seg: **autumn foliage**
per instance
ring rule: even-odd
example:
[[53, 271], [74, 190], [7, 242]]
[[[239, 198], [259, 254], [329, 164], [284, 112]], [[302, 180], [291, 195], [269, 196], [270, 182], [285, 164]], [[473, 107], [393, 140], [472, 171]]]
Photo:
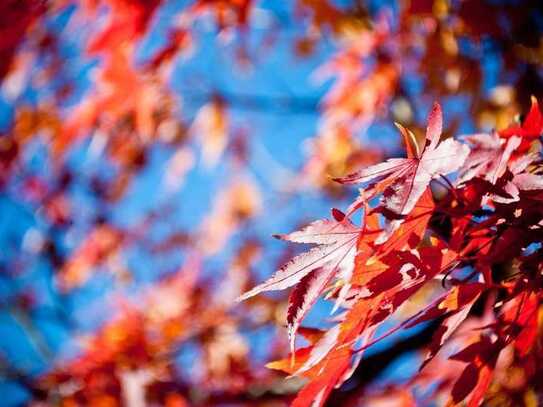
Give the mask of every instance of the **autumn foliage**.
[[[540, 245], [541, 215], [537, 208], [543, 188], [543, 176], [539, 174], [540, 158], [536, 152], [526, 152], [533, 135], [543, 132], [543, 119], [535, 97], [530, 112], [522, 124], [498, 133], [471, 135], [465, 143], [450, 138], [440, 142], [443, 125], [441, 107], [436, 103], [430, 113], [423, 147], [419, 145], [413, 133], [398, 124], [406, 146], [407, 158], [393, 158], [339, 179], [339, 183], [362, 184], [358, 197], [346, 214], [334, 208], [331, 220], [317, 221], [299, 231], [277, 237], [290, 242], [316, 244], [314, 248], [294, 258], [268, 280], [242, 296], [244, 300], [263, 291], [284, 289], [295, 285], [290, 295], [287, 322], [292, 349], [296, 333], [305, 315], [321, 294], [331, 285], [326, 294], [343, 312], [334, 319], [335, 324], [310, 345], [293, 352], [291, 358], [271, 363], [269, 367], [305, 377], [309, 380], [292, 405], [323, 404], [332, 389], [346, 381], [363, 358], [363, 351], [398, 330], [410, 328], [432, 320], [440, 320], [422, 365], [421, 376], [432, 367], [432, 359], [446, 354], [449, 359], [467, 363], [454, 374], [432, 374], [440, 386], [435, 392], [451, 393], [448, 404], [456, 404], [467, 398], [468, 405], [479, 405], [487, 392], [497, 363], [518, 364], [524, 368], [526, 382], [537, 386], [540, 353], [538, 349], [538, 290], [542, 273], [538, 267], [537, 252], [528, 249]], [[383, 334], [378, 334], [379, 327], [403, 304], [436, 278], [444, 286], [420, 309]], [[485, 301], [485, 322], [468, 334], [457, 353], [447, 355], [441, 348], [447, 346], [480, 297], [495, 299]], [[432, 197], [430, 181], [445, 179], [444, 194], [438, 200]], [[512, 262], [511, 269], [501, 270], [497, 268], [506, 260]], [[454, 184], [445, 177], [452, 172], [459, 174]], [[361, 211], [360, 226], [350, 220]], [[499, 357], [508, 353], [511, 360], [504, 362]]]
[[543, 10], [538, 1], [436, 0], [367, 1], [299, 0], [273, 3], [253, 0], [136, 1], [122, 0], [6, 0], [0, 6], [0, 333], [0, 390], [7, 405], [118, 406], [206, 406], [225, 405], [308, 406], [480, 406], [536, 406], [543, 403], [543, 246], [543, 115], [538, 100], [543, 100]]

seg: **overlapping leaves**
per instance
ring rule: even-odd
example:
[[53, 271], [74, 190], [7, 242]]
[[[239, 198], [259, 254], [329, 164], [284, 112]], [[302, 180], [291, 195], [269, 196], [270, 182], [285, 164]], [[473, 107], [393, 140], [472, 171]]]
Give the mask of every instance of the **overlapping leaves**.
[[[412, 382], [423, 379], [426, 367], [439, 362], [434, 361], [455, 334], [471, 317], [475, 304], [486, 301], [486, 318], [493, 322], [480, 327], [471, 338], [460, 343], [465, 348], [452, 356], [453, 360], [463, 362], [465, 367], [436, 380], [448, 383], [434, 392], [448, 390], [452, 405], [468, 399], [468, 405], [478, 405], [484, 400], [501, 353], [512, 343], [523, 358], [536, 345], [538, 322], [536, 318], [540, 295], [537, 285], [540, 278], [540, 245], [529, 255], [527, 249], [542, 240], [541, 225], [543, 214], [536, 207], [542, 196], [543, 189], [539, 153], [527, 153], [526, 145], [534, 151], [541, 128], [539, 108], [534, 98], [532, 108], [524, 124], [499, 132], [468, 136], [463, 142], [452, 139], [441, 141], [442, 115], [440, 106], [436, 103], [430, 112], [424, 146], [420, 149], [413, 133], [398, 124], [407, 150], [407, 158], [393, 158], [339, 179], [344, 184], [363, 184], [360, 195], [345, 214], [335, 209], [333, 219], [314, 222], [302, 230], [278, 237], [291, 242], [315, 244], [313, 248], [295, 257], [268, 280], [240, 297], [246, 299], [264, 291], [279, 290], [294, 286], [290, 296], [287, 320], [292, 350], [290, 358], [271, 363], [269, 367], [307, 378], [308, 382], [292, 404], [296, 406], [323, 405], [331, 391], [347, 380], [363, 359], [363, 350], [401, 329], [407, 329], [429, 321], [440, 321], [419, 374]], [[323, 293], [342, 310], [331, 329], [311, 337], [309, 346], [294, 350], [294, 336], [306, 314]], [[397, 314], [417, 297], [424, 287], [433, 294], [423, 296], [424, 306], [398, 323], [381, 334], [384, 321], [394, 321]], [[432, 195], [432, 179], [447, 188], [446, 196], [436, 201]], [[358, 228], [349, 218], [359, 210], [362, 214], [362, 223]], [[452, 173], [456, 178], [455, 185], [445, 177]], [[381, 197], [376, 205], [370, 205], [374, 197]], [[500, 295], [500, 302], [491, 302]]]

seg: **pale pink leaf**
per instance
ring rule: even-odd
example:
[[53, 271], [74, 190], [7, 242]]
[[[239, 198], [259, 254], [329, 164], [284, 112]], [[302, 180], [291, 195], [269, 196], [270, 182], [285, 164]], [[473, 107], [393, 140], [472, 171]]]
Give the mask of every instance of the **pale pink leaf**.
[[325, 245], [332, 244], [345, 239], [345, 237], [352, 236], [360, 231], [349, 221], [338, 222], [329, 220], [319, 220], [312, 223], [300, 230], [289, 234], [279, 235], [275, 235], [276, 238], [297, 243], [309, 243]]
[[301, 322], [309, 310], [313, 305], [333, 275], [334, 268], [320, 268], [305, 276], [293, 290], [290, 295], [289, 300], [289, 306], [287, 312], [287, 322], [291, 353], [294, 354], [294, 350], [295, 336]]
[[524, 173], [515, 175], [513, 179], [513, 183], [521, 190], [538, 190], [543, 189], [543, 176], [535, 174], [529, 173]]
[[428, 123], [426, 131], [426, 143], [429, 150], [433, 150], [437, 145], [440, 139], [442, 131], [442, 127], [443, 119], [441, 107], [438, 103], [434, 103], [428, 119]]

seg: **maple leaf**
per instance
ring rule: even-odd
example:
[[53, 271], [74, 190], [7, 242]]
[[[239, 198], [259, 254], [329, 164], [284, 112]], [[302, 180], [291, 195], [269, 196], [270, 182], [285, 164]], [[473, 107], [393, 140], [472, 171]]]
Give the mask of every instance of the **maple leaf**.
[[454, 287], [449, 293], [435, 301], [435, 305], [426, 309], [421, 317], [409, 325], [413, 326], [425, 320], [434, 319], [441, 315], [448, 315], [441, 324], [434, 334], [432, 341], [429, 347], [429, 351], [421, 367], [421, 370], [434, 357], [444, 343], [467, 317], [472, 307], [484, 289], [484, 285], [479, 283], [473, 283]]
[[499, 138], [497, 133], [494, 132], [490, 134], [477, 134], [464, 137], [471, 145], [470, 152], [461, 169], [457, 182], [457, 184], [465, 183], [475, 177], [480, 177], [494, 184], [504, 173], [507, 167], [507, 164], [514, 151], [519, 145], [521, 141], [519, 137], [514, 136], [505, 142]]
[[290, 341], [291, 353], [294, 349], [295, 335], [303, 318], [314, 304], [330, 280], [333, 275], [333, 269], [328, 268], [319, 268], [304, 276], [291, 293], [289, 299], [289, 306], [287, 312], [287, 324]]
[[495, 366], [500, 352], [499, 346], [500, 339], [493, 341], [486, 336], [482, 336], [480, 341], [474, 343], [457, 353], [451, 356], [449, 359], [463, 361], [468, 363], [452, 388], [451, 397], [454, 404], [458, 403], [468, 397], [467, 406], [472, 407], [478, 406], [483, 400], [486, 391], [490, 385]]
[[407, 152], [407, 158], [393, 158], [381, 163], [366, 168], [342, 178], [335, 179], [339, 182], [346, 184], [376, 182], [371, 188], [377, 193], [383, 193], [384, 207], [389, 210], [399, 215], [406, 215], [412, 210], [433, 178], [453, 172], [460, 168], [469, 153], [469, 147], [452, 139], [448, 139], [439, 143], [440, 136], [442, 131], [442, 114], [440, 105], [436, 103], [433, 107], [428, 119], [428, 124], [426, 132], [426, 144], [420, 152], [412, 133], [400, 125], [398, 127], [405, 141]]
[[298, 394], [296, 398], [292, 401], [291, 407], [319, 407], [323, 405], [331, 391], [335, 387], [337, 382], [341, 379], [348, 367], [350, 362], [350, 353], [344, 350], [342, 351], [336, 351], [337, 353], [334, 358], [331, 358], [331, 363], [327, 364], [328, 369], [325, 369], [321, 375], [315, 376], [313, 380], [308, 383]]
[[281, 290], [298, 284], [290, 297], [287, 321], [290, 340], [293, 349], [295, 334], [300, 322], [334, 275], [344, 268], [352, 269], [356, 252], [356, 242], [360, 233], [359, 229], [347, 219], [341, 222], [333, 220], [320, 220], [312, 223], [301, 230], [285, 235], [276, 235], [280, 239], [298, 243], [307, 243], [316, 244], [317, 246], [295, 257], [276, 272], [271, 278], [239, 297], [237, 301], [242, 301], [260, 293], [264, 291]]
[[401, 250], [407, 245], [414, 249], [422, 239], [427, 228], [428, 223], [435, 209], [435, 205], [431, 191], [428, 187], [418, 201], [411, 212], [403, 219], [390, 221], [384, 231], [379, 235], [375, 241], [376, 244], [380, 245], [379, 249], [382, 255], [392, 250]]
[[505, 324], [511, 327], [510, 332], [512, 332], [515, 339], [515, 347], [521, 356], [525, 356], [535, 344], [537, 339], [538, 319], [538, 306], [540, 299], [540, 294], [532, 291], [522, 291], [521, 293], [506, 303], [501, 312], [501, 317]]
[[516, 136], [520, 137], [523, 140], [519, 147], [520, 152], [527, 152], [533, 141], [540, 137], [543, 132], [543, 116], [539, 108], [538, 101], [533, 95], [531, 98], [531, 108], [521, 126], [517, 125], [513, 125], [499, 132], [499, 136], [503, 138], [508, 138]]
[[503, 203], [518, 202], [520, 191], [533, 191], [543, 189], [543, 175], [528, 172], [527, 168], [537, 159], [537, 154], [529, 154], [523, 155], [515, 159], [512, 158], [514, 152], [521, 144], [521, 138], [514, 136], [509, 138], [502, 151], [497, 154], [493, 154], [491, 158], [487, 158], [490, 165], [486, 168], [486, 173], [483, 177], [494, 184], [498, 184], [498, 180], [503, 177], [500, 187], [503, 190], [494, 192], [490, 196], [493, 201]]

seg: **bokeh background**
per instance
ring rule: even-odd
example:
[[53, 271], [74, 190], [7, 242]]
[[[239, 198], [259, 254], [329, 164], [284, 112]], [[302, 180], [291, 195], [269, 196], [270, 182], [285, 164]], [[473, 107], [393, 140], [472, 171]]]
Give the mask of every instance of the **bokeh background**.
[[[288, 347], [285, 328], [286, 294], [262, 295], [240, 305], [233, 300], [243, 292], [268, 276], [299, 249], [273, 239], [272, 234], [290, 231], [314, 219], [327, 217], [332, 206], [344, 209], [357, 191], [334, 184], [331, 178], [403, 152], [392, 122], [399, 121], [421, 135], [429, 108], [435, 99], [444, 106], [446, 135], [505, 128], [516, 113], [526, 111], [531, 95], [541, 96], [543, 85], [543, 11], [538, 1], [442, 0], [380, 1], [299, 0], [287, 1], [227, 0], [164, 1], [156, 0], [2, 0], [0, 7], [0, 389], [3, 405], [271, 405], [286, 405], [302, 384], [265, 368], [265, 362], [286, 356]], [[370, 349], [368, 364], [332, 397], [329, 405], [348, 405], [378, 389], [407, 380], [416, 369], [425, 331], [398, 334]], [[306, 326], [326, 328], [330, 305], [322, 301], [305, 321]]]

